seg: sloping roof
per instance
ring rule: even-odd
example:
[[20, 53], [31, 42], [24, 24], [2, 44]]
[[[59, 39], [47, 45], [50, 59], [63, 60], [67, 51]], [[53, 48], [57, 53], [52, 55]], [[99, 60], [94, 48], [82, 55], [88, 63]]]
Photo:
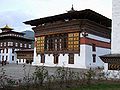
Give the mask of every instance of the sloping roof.
[[12, 33], [17, 34], [24, 35], [25, 33], [18, 32], [12, 31], [8, 31], [6, 32], [1, 32], [0, 35], [7, 34], [12, 34], [10, 33], [14, 34]]
[[108, 55], [99, 56], [102, 58], [106, 57], [107, 58], [113, 57], [117, 58], [115, 57], [120, 57], [120, 54], [106, 54]]
[[99, 56], [102, 61], [106, 63], [115, 64], [120, 64], [120, 54], [106, 54], [108, 55]]
[[57, 21], [68, 19], [70, 20], [73, 19], [87, 19], [95, 22], [108, 27], [111, 27], [111, 24], [112, 20], [94, 11], [89, 9], [85, 9], [85, 10], [78, 11], [74, 11], [70, 12], [57, 15], [46, 17], [32, 20], [24, 22], [26, 24], [30, 24], [32, 26], [37, 26], [45, 23], [49, 23], [52, 22], [50, 23]]

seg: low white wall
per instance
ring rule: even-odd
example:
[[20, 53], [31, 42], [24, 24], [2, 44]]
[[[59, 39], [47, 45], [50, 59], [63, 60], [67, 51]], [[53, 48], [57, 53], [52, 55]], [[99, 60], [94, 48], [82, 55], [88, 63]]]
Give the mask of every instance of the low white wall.
[[74, 55], [74, 64], [68, 64], [68, 54], [65, 54], [64, 57], [62, 53], [61, 55], [60, 53], [59, 60], [58, 64], [54, 64], [54, 59], [53, 54], [50, 54], [50, 56], [47, 54], [45, 54], [45, 63], [44, 64], [39, 62], [42, 62], [40, 61], [41, 59], [39, 54], [35, 57], [34, 58], [34, 62], [31, 64], [36, 65], [41, 65], [53, 67], [56, 66], [62, 66], [66, 67], [79, 68], [86, 68], [85, 61], [85, 45], [80, 45], [80, 49], [81, 47], [80, 52], [80, 56], [77, 54]]

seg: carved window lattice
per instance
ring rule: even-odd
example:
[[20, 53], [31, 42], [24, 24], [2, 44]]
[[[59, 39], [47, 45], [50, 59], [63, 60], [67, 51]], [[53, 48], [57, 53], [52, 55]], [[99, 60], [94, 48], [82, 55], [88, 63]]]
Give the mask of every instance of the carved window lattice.
[[47, 37], [46, 36], [45, 45], [45, 50], [48, 51], [60, 51], [68, 49], [67, 48], [67, 34], [61, 34], [63, 35], [59, 34], [55, 34], [57, 35], [51, 35]]
[[68, 50], [72, 50], [70, 51], [74, 50], [77, 51], [75, 50], [79, 50], [79, 33], [69, 33], [68, 36]]
[[37, 53], [42, 52], [44, 52], [44, 46], [45, 40], [45, 36], [40, 36], [42, 37], [37, 37], [36, 46]]

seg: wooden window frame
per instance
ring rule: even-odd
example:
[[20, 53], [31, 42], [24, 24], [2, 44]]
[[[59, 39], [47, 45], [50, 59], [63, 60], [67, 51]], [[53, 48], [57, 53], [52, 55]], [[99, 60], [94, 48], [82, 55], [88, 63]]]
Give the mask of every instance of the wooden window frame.
[[54, 54], [54, 64], [58, 64], [59, 62], [59, 55], [58, 54]]
[[69, 53], [68, 57], [69, 56], [68, 64], [74, 64], [74, 54], [73, 53]]
[[96, 52], [96, 45], [94, 44], [92, 44], [92, 51], [95, 52]]
[[12, 56], [12, 61], [14, 61], [14, 56]]

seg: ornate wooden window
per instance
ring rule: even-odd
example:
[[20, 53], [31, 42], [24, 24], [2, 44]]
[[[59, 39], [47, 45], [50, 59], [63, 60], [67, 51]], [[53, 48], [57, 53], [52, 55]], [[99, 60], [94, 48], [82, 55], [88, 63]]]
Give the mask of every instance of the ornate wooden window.
[[79, 33], [69, 33], [68, 36], [68, 50], [72, 50], [71, 51], [73, 50], [78, 51], [79, 49]]
[[45, 63], [45, 55], [43, 54], [41, 54], [41, 63]]
[[8, 46], [13, 46], [13, 42], [8, 42]]
[[42, 37], [37, 37], [36, 47], [37, 51], [37, 53], [44, 52], [44, 46], [45, 40], [45, 36], [40, 36]]
[[69, 55], [69, 62], [68, 63], [70, 64], [74, 64], [74, 55], [75, 54], [71, 53]]

